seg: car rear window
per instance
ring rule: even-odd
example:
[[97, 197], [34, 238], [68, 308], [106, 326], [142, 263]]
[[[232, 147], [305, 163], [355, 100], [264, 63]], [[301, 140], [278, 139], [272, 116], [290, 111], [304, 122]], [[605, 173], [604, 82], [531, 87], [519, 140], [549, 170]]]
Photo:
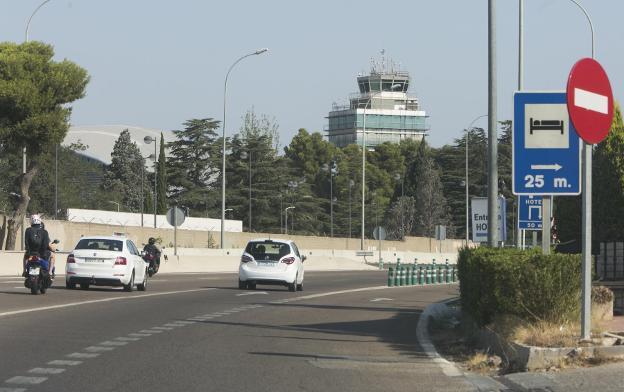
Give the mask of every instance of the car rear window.
[[122, 251], [123, 247], [123, 241], [118, 240], [102, 239], [81, 239], [76, 246], [75, 250], [81, 250], [85, 249], [92, 250], [117, 251]]
[[256, 259], [264, 259], [277, 260], [291, 252], [290, 247], [288, 244], [269, 241], [253, 241], [248, 243], [245, 251], [250, 254]]

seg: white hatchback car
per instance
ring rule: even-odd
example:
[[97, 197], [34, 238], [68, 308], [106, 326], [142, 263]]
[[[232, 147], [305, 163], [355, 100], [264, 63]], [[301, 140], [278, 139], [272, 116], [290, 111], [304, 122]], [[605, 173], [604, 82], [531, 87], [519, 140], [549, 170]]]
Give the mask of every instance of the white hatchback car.
[[241, 258], [239, 269], [239, 289], [256, 289], [256, 284], [279, 285], [283, 285], [288, 287], [289, 291], [303, 291], [304, 270], [303, 263], [306, 257], [301, 255], [295, 243], [289, 240], [273, 239], [256, 239], [249, 241]]
[[149, 264], [144, 261], [139, 251], [133, 242], [125, 236], [92, 236], [81, 238], [72, 252], [68, 255], [66, 263], [66, 287], [73, 290], [78, 283], [82, 289], [88, 289], [90, 285], [101, 286], [123, 286], [125, 291], [133, 291], [135, 284], [138, 290], [145, 291], [147, 286], [147, 269]]

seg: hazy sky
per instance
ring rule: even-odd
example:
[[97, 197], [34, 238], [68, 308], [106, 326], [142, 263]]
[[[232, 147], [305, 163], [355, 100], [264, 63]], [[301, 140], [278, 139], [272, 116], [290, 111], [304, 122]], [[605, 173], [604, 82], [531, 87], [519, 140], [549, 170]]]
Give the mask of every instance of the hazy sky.
[[[91, 76], [86, 97], [75, 104], [71, 123], [76, 125], [125, 124], [168, 130], [179, 128], [189, 118], [212, 117], [221, 120], [223, 116], [223, 83], [228, 68], [239, 56], [263, 47], [269, 47], [269, 53], [242, 60], [230, 75], [228, 86], [227, 125], [228, 135], [239, 129], [243, 113], [253, 107], [257, 113], [274, 117], [280, 128], [282, 145], [287, 144], [299, 128], [322, 132], [332, 101], [343, 101], [357, 89], [356, 75], [369, 70], [371, 57], [378, 58], [380, 49], [412, 75], [412, 90], [430, 116], [430, 142], [436, 146], [452, 142], [473, 119], [487, 112], [487, 0], [418, 0], [389, 2], [324, 0], [305, 1], [94, 0], [52, 0], [36, 14], [31, 24], [30, 39], [53, 43], [58, 59], [67, 58], [86, 68]], [[591, 55], [590, 29], [582, 12], [570, 0], [525, 0], [525, 90], [564, 90], [569, 71], [576, 60]], [[591, 16], [596, 30], [596, 56], [609, 74], [616, 99], [620, 99], [624, 77], [624, 0], [580, 0]], [[512, 95], [517, 86], [517, 62], [518, 0], [497, 0], [498, 119], [512, 118]], [[42, 0], [0, 0], [0, 41], [23, 41], [27, 19]], [[475, 124], [486, 127], [486, 118]]]

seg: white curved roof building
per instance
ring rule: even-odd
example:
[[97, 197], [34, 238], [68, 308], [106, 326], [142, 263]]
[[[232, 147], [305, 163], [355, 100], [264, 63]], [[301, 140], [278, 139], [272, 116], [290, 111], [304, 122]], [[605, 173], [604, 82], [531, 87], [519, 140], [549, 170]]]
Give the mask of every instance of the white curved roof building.
[[80, 153], [90, 158], [101, 162], [107, 165], [111, 163], [111, 155], [114, 145], [120, 134], [124, 129], [128, 129], [132, 139], [137, 145], [144, 157], [154, 153], [154, 144], [145, 144], [144, 139], [147, 135], [157, 139], [160, 144], [160, 133], [162, 132], [166, 143], [175, 140], [174, 134], [170, 131], [159, 130], [127, 125], [86, 125], [84, 126], [71, 126], [62, 144], [66, 146], [79, 141], [86, 146], [88, 146], [86, 150]]

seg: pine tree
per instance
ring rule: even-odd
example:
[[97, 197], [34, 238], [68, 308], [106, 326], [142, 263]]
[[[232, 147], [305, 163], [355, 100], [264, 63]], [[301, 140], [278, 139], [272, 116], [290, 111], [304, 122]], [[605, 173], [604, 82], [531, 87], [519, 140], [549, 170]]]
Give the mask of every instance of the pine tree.
[[167, 184], [166, 161], [164, 136], [161, 132], [160, 149], [158, 158], [157, 171], [158, 182], [157, 185], [157, 201], [158, 205], [157, 210], [158, 214], [166, 214], [168, 206], [167, 197]]
[[139, 212], [141, 205], [141, 172], [142, 168], [145, 164], [144, 160], [136, 143], [131, 140], [130, 133], [127, 129], [122, 131], [114, 146], [111, 156], [112, 160], [111, 164], [108, 168], [102, 186], [102, 190], [112, 190], [114, 201], [120, 204], [120, 210], [128, 210], [132, 212]]

